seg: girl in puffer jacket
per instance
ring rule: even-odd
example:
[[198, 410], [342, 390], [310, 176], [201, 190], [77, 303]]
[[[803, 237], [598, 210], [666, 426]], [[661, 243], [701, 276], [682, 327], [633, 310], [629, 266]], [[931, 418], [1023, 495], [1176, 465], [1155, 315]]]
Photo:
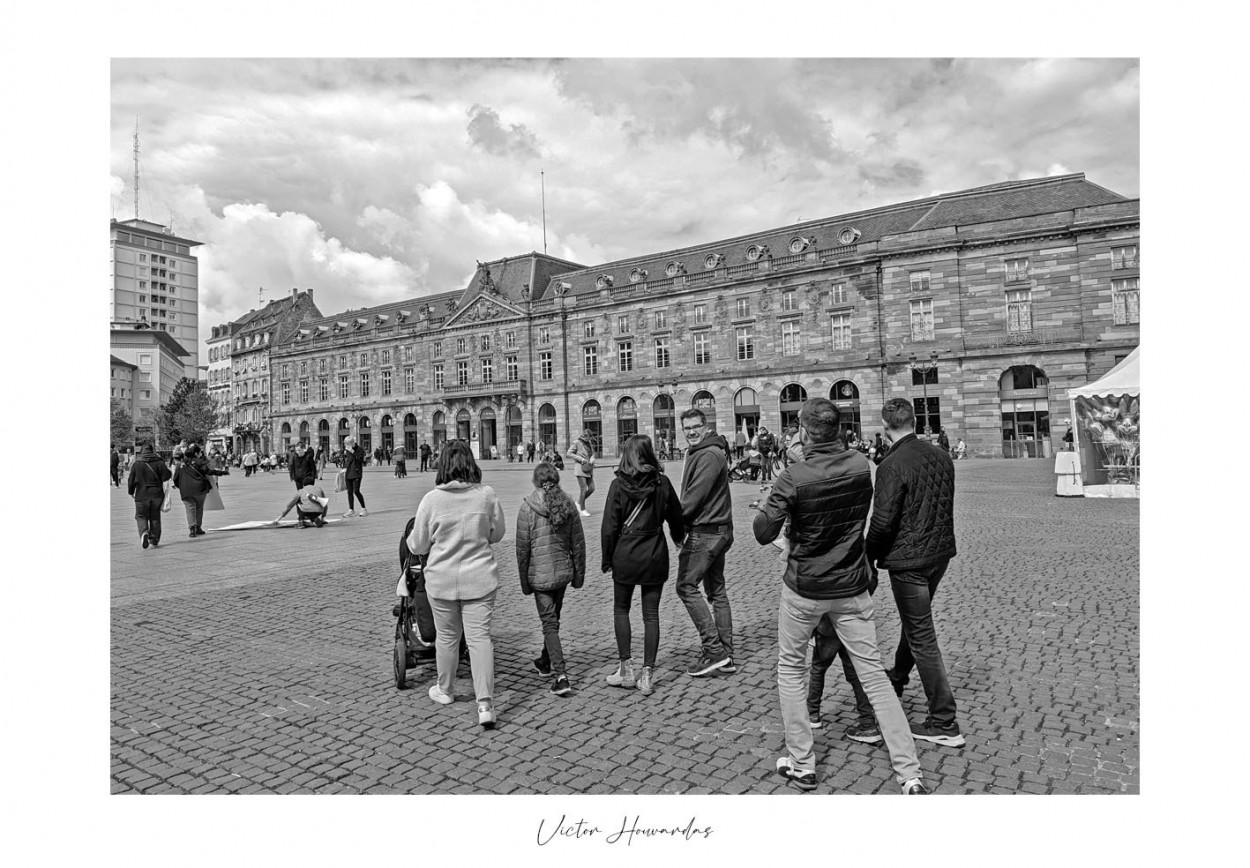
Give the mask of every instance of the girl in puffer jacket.
[[544, 649], [532, 664], [541, 675], [552, 677], [551, 692], [556, 695], [565, 695], [571, 692], [559, 635], [560, 618], [565, 591], [568, 585], [581, 589], [585, 576], [585, 540], [580, 516], [572, 500], [560, 487], [559, 472], [553, 464], [545, 462], [536, 466], [532, 477], [534, 489], [523, 501], [517, 516], [516, 545], [519, 578], [523, 594], [534, 596], [544, 636]]

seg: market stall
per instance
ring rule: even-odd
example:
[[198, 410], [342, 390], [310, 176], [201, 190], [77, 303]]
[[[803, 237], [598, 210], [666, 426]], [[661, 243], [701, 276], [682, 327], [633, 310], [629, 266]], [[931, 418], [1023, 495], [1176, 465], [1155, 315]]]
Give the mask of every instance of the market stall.
[[1140, 346], [1101, 378], [1087, 385], [1069, 390], [1075, 443], [1085, 497], [1140, 497]]

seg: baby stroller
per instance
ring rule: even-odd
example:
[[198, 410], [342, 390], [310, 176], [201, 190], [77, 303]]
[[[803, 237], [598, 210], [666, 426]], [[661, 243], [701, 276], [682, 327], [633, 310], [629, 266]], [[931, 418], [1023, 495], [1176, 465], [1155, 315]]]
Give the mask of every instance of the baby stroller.
[[[415, 516], [408, 520], [399, 543], [399, 558], [401, 566], [400, 584], [397, 588], [399, 599], [391, 611], [396, 618], [393, 664], [396, 689], [403, 690], [406, 686], [406, 670], [423, 661], [433, 661], [435, 654], [434, 644], [436, 633], [432, 612], [424, 583], [425, 558], [411, 555], [406, 542], [415, 522]], [[467, 646], [462, 634], [460, 645], [460, 660], [467, 660]]]
[[760, 452], [753, 450], [748, 450], [742, 459], [736, 461], [729, 465], [729, 478], [730, 482], [739, 481], [754, 481], [758, 479], [761, 469], [761, 463]]

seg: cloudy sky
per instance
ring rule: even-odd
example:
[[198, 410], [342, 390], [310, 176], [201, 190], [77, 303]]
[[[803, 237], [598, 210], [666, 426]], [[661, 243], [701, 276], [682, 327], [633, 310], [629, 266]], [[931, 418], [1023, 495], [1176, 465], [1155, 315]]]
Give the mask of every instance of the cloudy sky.
[[262, 285], [276, 297], [294, 287], [314, 287], [323, 314], [464, 286], [476, 261], [543, 249], [540, 171], [546, 172], [547, 251], [587, 265], [988, 183], [1076, 171], [1125, 196], [1139, 195], [1139, 66], [1136, 60], [322, 60], [176, 60], [111, 61], [111, 217], [132, 218], [132, 138], [137, 117], [140, 130], [140, 215], [200, 240], [202, 330], [254, 308]]

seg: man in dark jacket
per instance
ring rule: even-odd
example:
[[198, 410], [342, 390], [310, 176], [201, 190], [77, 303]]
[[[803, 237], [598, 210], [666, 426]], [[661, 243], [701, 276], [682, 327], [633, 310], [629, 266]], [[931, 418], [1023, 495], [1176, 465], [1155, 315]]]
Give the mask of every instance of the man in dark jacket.
[[298, 490], [315, 483], [318, 473], [314, 454], [310, 451], [305, 443], [301, 441], [295, 446], [293, 455], [289, 463], [289, 475]]
[[426, 472], [430, 464], [431, 452], [431, 448], [427, 442], [423, 441], [420, 445], [419, 449], [420, 459], [420, 472]]
[[773, 473], [775, 438], [762, 424], [758, 430], [756, 442], [757, 448], [761, 455], [762, 482], [770, 482], [773, 478]]
[[[706, 419], [702, 411], [692, 408], [681, 414], [681, 424], [689, 445], [683, 474], [681, 498], [683, 518], [687, 533], [679, 554], [676, 590], [699, 634], [702, 648], [701, 659], [686, 673], [697, 678], [716, 670], [734, 673], [731, 612], [726, 590], [724, 572], [725, 554], [733, 543], [732, 506], [728, 480], [729, 445], [722, 435], [707, 433]], [[700, 593], [702, 587], [712, 607], [710, 612]]]
[[145, 443], [140, 454], [131, 468], [128, 478], [128, 493], [134, 497], [136, 508], [136, 519], [143, 549], [158, 545], [161, 534], [161, 508], [164, 497], [164, 483], [171, 478], [171, 472], [160, 457], [155, 453], [151, 443]]
[[119, 487], [120, 481], [120, 473], [121, 457], [116, 447], [111, 450], [110, 459], [110, 466], [111, 480], [115, 487]]
[[786, 520], [790, 520], [789, 549], [780, 600], [778, 623], [778, 689], [788, 754], [777, 761], [777, 771], [801, 789], [814, 789], [817, 783], [811, 724], [807, 711], [807, 645], [823, 615], [829, 615], [840, 641], [851, 656], [855, 672], [871, 704], [903, 794], [927, 794], [907, 719], [882, 667], [877, 646], [873, 603], [870, 595], [871, 569], [865, 554], [863, 531], [872, 499], [871, 471], [866, 457], [846, 447], [839, 438], [839, 410], [830, 400], [818, 398], [805, 401], [800, 412], [800, 434], [805, 441], [804, 460], [787, 467], [776, 479], [767, 500], [752, 522], [756, 541], [765, 545], [776, 539]]
[[877, 471], [873, 513], [866, 541], [869, 559], [890, 572], [891, 585], [903, 628], [893, 669], [886, 672], [900, 697], [915, 664], [928, 699], [929, 715], [923, 724], [912, 726], [914, 737], [954, 748], [966, 744], [956, 721], [956, 707], [939, 647], [932, 615], [932, 599], [952, 557], [956, 554], [953, 520], [954, 468], [948, 452], [916, 437], [914, 411], [909, 401], [895, 398], [886, 402], [881, 413], [892, 445]]

